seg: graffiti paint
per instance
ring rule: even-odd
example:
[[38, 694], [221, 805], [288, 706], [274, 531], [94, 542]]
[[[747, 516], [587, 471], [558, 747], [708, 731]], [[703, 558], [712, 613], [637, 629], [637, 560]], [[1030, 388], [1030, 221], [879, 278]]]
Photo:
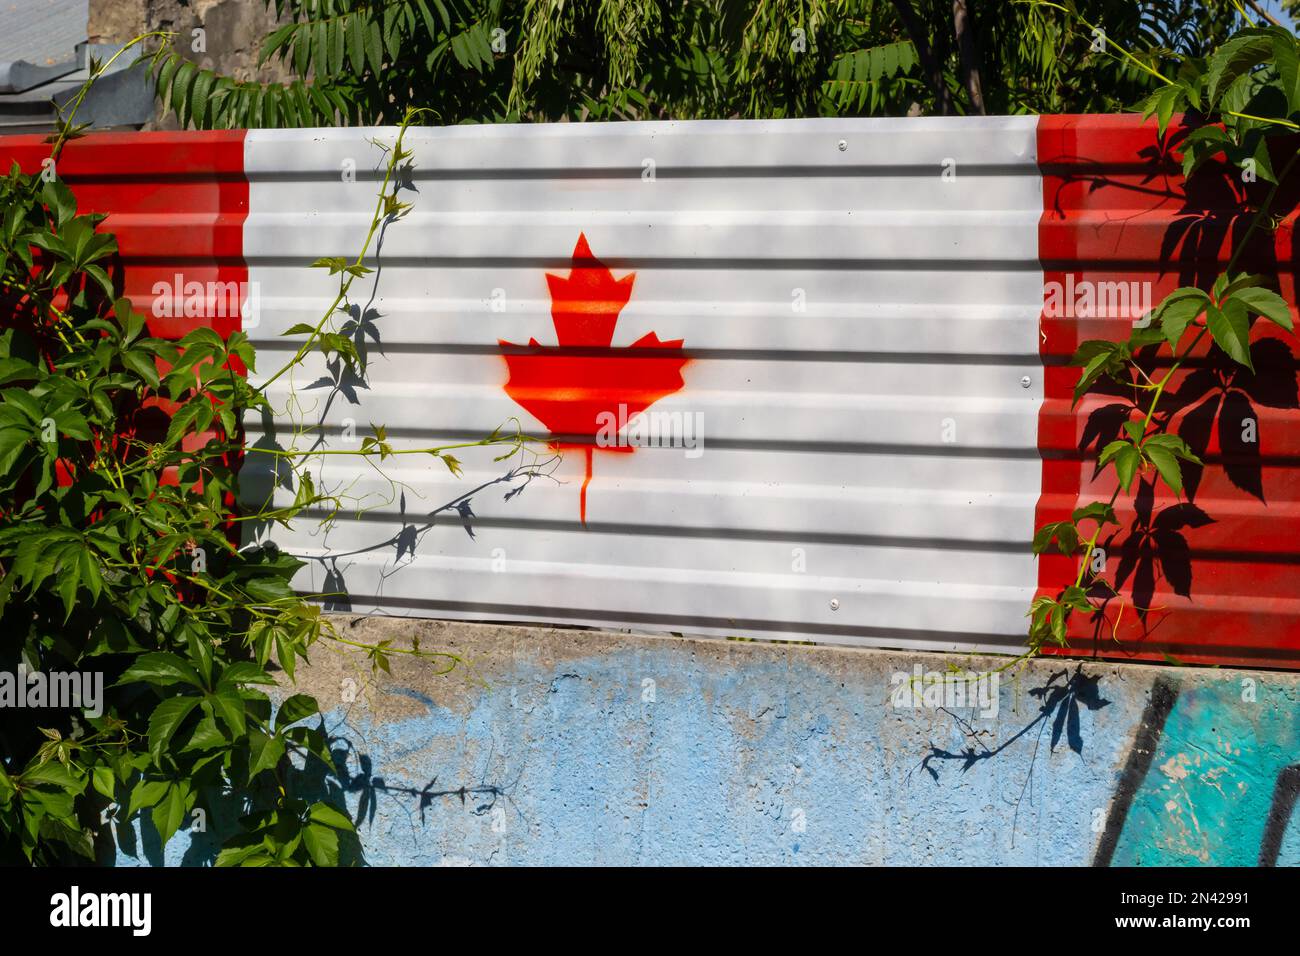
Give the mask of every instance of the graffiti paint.
[[1293, 695], [1264, 675], [1218, 680], [1189, 687], [1164, 678], [1157, 680], [1118, 788], [1111, 820], [1094, 862], [1099, 864], [1153, 866], [1188, 865], [1242, 866], [1300, 862], [1300, 825], [1292, 817], [1300, 775], [1300, 713]]

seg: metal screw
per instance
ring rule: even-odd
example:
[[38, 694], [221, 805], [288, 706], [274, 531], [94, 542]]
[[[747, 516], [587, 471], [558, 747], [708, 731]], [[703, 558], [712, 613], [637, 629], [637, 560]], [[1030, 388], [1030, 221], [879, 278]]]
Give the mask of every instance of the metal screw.
[[836, 598], [830, 599], [830, 607], [832, 611], [838, 610], [840, 606], [840, 601]]
[[848, 147], [847, 140], [840, 140], [838, 143], [838, 149], [841, 151], [846, 151]]
[[1031, 384], [1031, 380], [1030, 376], [1026, 375], [1021, 378], [1020, 383], [1024, 388], [1029, 388]]

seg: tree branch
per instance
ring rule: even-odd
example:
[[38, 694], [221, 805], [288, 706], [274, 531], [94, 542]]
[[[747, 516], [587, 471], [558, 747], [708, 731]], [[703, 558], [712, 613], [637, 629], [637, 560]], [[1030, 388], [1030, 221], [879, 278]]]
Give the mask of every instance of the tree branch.
[[1284, 26], [1279, 20], [1256, 2], [1256, 0], [1246, 0], [1246, 3], [1262, 17], [1274, 25], [1279, 26]]
[[950, 93], [940, 65], [934, 57], [926, 35], [922, 28], [912, 7], [908, 0], [893, 0], [893, 5], [906, 32], [916, 48], [920, 64], [935, 95], [940, 115], [951, 115], [954, 111]]
[[968, 10], [966, 0], [952, 0], [954, 30], [959, 53], [962, 78], [970, 95], [973, 111], [980, 116], [987, 114], [982, 88], [979, 54], [972, 15]]

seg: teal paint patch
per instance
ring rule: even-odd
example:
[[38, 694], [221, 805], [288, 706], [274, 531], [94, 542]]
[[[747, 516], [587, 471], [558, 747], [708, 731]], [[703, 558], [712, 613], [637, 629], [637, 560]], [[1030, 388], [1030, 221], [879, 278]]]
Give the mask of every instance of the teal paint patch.
[[[1300, 762], [1300, 702], [1293, 682], [1272, 685], [1262, 673], [1182, 689], [1167, 719], [1148, 772], [1134, 798], [1113, 859], [1113, 865], [1148, 866], [1210, 865], [1218, 866], [1255, 866], [1270, 822], [1280, 776], [1287, 767]], [[1279, 832], [1277, 865], [1300, 865], [1300, 822], [1292, 815], [1273, 823]], [[1250, 700], [1246, 681], [1253, 682], [1256, 700]]]

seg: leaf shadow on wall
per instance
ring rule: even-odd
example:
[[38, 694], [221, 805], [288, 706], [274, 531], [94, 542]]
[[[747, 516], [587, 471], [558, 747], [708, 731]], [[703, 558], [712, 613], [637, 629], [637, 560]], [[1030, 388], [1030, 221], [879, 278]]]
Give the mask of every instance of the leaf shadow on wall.
[[[413, 559], [418, 545], [440, 515], [453, 514], [469, 538], [475, 539], [473, 498], [493, 487], [506, 484], [505, 501], [518, 497], [536, 478], [552, 478], [560, 459], [557, 453], [539, 454], [526, 449], [527, 464], [503, 467], [502, 473], [426, 512], [414, 520], [408, 519], [407, 485], [392, 481], [392, 501], [398, 508], [398, 525], [391, 533], [380, 533], [370, 545], [344, 550], [329, 550], [319, 555], [295, 554], [299, 559], [318, 564], [324, 573], [319, 597], [327, 611], [351, 612], [353, 602], [346, 575], [353, 557], [392, 550], [393, 558], [380, 572], [377, 596], [383, 594], [384, 583]], [[376, 234], [370, 289], [365, 303], [351, 303], [337, 332], [351, 342], [357, 358], [353, 364], [336, 355], [325, 362], [325, 374], [294, 390], [303, 393], [324, 392], [306, 432], [314, 436], [306, 452], [326, 450], [334, 426], [329, 423], [332, 410], [340, 400], [352, 406], [362, 406], [362, 393], [371, 391], [372, 350], [383, 356], [382, 314], [376, 306], [384, 273], [384, 246], [388, 228], [397, 217], [385, 217]], [[244, 472], [242, 484], [249, 499], [269, 507], [275, 490], [297, 494], [293, 470], [280, 455], [256, 455], [258, 449], [284, 453], [275, 418], [267, 410], [262, 413], [262, 435], [251, 447], [256, 465]], [[249, 522], [248, 533], [257, 541], [272, 532], [274, 521]], [[345, 494], [347, 483], [331, 491], [322, 472], [315, 474], [320, 494]], [[399, 170], [400, 188], [417, 191], [408, 169]], [[325, 514], [309, 508], [298, 521], [305, 523]], [[328, 543], [329, 525], [318, 531], [323, 540]], [[391, 502], [381, 502], [371, 513], [385, 509]], [[352, 527], [369, 527], [375, 523], [369, 520]]]
[[[387, 798], [401, 803], [405, 800], [414, 800], [421, 827], [428, 825], [427, 812], [437, 803], [452, 799], [476, 816], [484, 816], [493, 812], [501, 801], [511, 806], [519, 819], [528, 822], [513, 797], [524, 772], [521, 768], [511, 780], [497, 780], [489, 778], [488, 769], [493, 763], [493, 753], [488, 754], [484, 770], [473, 782], [439, 786], [439, 778], [436, 774], [420, 788], [390, 782], [376, 775], [373, 758], [369, 754], [360, 752], [350, 737], [335, 734], [330, 740], [335, 763], [340, 772], [339, 781], [344, 791], [357, 796], [357, 809], [352, 818], [357, 828], [374, 826], [381, 799]], [[355, 729], [345, 723], [355, 738], [361, 736]], [[353, 763], [356, 768], [355, 774], [348, 769]], [[427, 706], [435, 706], [430, 699]]]
[[[197, 817], [189, 815], [172, 843], [188, 832], [189, 843], [180, 860], [180, 866], [213, 866], [222, 848], [223, 842], [242, 831], [238, 820], [248, 812], [246, 797], [225, 788], [203, 787], [201, 804], [209, 811], [202, 830], [193, 829]], [[309, 759], [300, 767], [296, 761], [283, 765], [278, 776], [287, 796], [308, 803], [322, 802], [350, 817], [345, 795], [354, 791], [353, 781], [340, 757], [342, 753], [330, 747], [338, 773], [318, 759]], [[133, 859], [143, 858], [151, 867], [165, 866], [164, 850], [150, 813], [146, 811], [138, 814], [139, 828], [124, 824], [115, 825], [116, 847], [111, 838], [101, 840], [96, 846], [98, 865], [113, 866], [118, 855]], [[365, 865], [364, 852], [357, 834], [338, 831], [340, 866]]]
[[957, 762], [963, 774], [980, 763], [997, 757], [1037, 728], [1039, 735], [1035, 744], [1035, 757], [1046, 728], [1051, 727], [1049, 750], [1055, 752], [1063, 737], [1069, 749], [1079, 755], [1083, 754], [1084, 746], [1080, 718], [1080, 706], [1090, 711], [1095, 711], [1111, 704], [1100, 692], [1101, 675], [1087, 675], [1081, 663], [1072, 670], [1063, 670], [1052, 673], [1043, 685], [1028, 690], [1028, 694], [1039, 702], [1039, 708], [1033, 719], [994, 748], [987, 747], [971, 723], [946, 708], [940, 708], [954, 720], [966, 741], [966, 745], [958, 750], [951, 750], [931, 744], [928, 753], [918, 765], [936, 782], [941, 778], [935, 763]]
[[1053, 672], [1042, 685], [1028, 690], [1029, 696], [1039, 701], [1038, 711], [1027, 724], [993, 748], [987, 747], [980, 738], [990, 732], [977, 730], [972, 723], [945, 709], [966, 741], [966, 745], [957, 750], [932, 745], [917, 767], [926, 771], [937, 785], [940, 781], [940, 768], [947, 763], [956, 763], [963, 774], [982, 763], [998, 757], [1036, 731], [1025, 777], [1013, 814], [1011, 845], [1013, 849], [1021, 805], [1027, 795], [1033, 805], [1033, 777], [1044, 735], [1050, 730], [1049, 753], [1055, 753], [1063, 738], [1069, 750], [1082, 760], [1085, 748], [1081, 716], [1083, 709], [1094, 713], [1112, 703], [1102, 696], [1100, 690], [1101, 675], [1087, 675], [1081, 662], [1070, 669]]
[[405, 492], [399, 494], [399, 526], [393, 533], [362, 547], [320, 555], [297, 555], [299, 559], [317, 563], [324, 569], [325, 579], [322, 589], [325, 610], [346, 612], [352, 610], [352, 596], [345, 577], [349, 565], [340, 566], [340, 561], [366, 554], [393, 551], [393, 563], [381, 571], [377, 597], [382, 596], [384, 583], [414, 559], [417, 548], [426, 533], [436, 526], [438, 516], [454, 514], [457, 521], [471, 540], [476, 537], [472, 521], [475, 517], [472, 506], [473, 499], [490, 488], [505, 485], [504, 501], [520, 495], [536, 478], [554, 479], [551, 474], [560, 461], [559, 455], [555, 454], [510, 469], [501, 475], [483, 482], [466, 492], [437, 507], [423, 512], [417, 520], [412, 521], [407, 518]]

